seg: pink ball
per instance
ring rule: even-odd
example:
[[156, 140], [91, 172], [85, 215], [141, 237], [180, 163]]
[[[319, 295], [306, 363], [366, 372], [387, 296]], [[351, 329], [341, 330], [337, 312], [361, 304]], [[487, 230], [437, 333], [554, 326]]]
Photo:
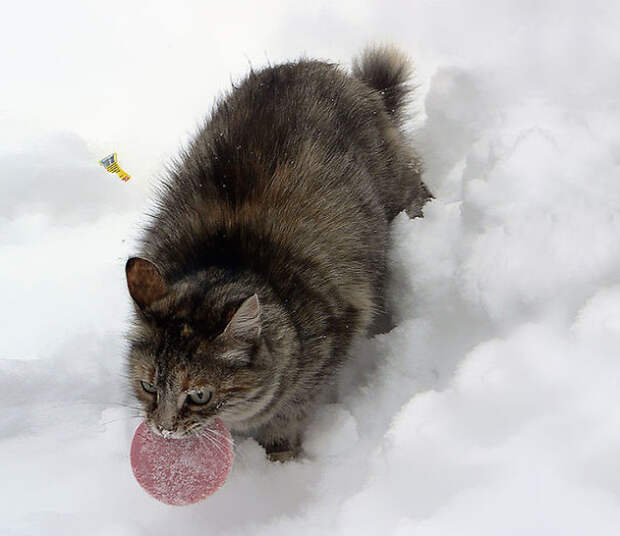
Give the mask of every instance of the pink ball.
[[136, 430], [131, 446], [130, 459], [134, 475], [139, 484], [152, 496], [162, 502], [172, 505], [185, 505], [195, 503], [214, 493], [225, 481], [232, 464], [233, 457], [232, 440], [229, 432], [220, 419], [216, 419], [209, 429], [213, 441], [199, 435], [195, 435], [180, 439], [165, 438], [155, 433], [143, 422]]

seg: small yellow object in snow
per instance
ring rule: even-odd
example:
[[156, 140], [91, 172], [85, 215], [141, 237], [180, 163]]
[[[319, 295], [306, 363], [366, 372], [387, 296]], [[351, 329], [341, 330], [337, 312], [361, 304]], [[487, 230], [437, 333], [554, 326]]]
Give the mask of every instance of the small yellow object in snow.
[[119, 165], [117, 159], [117, 153], [113, 153], [100, 160], [99, 162], [107, 171], [112, 173], [116, 173], [122, 181], [126, 182], [132, 177], [124, 171]]

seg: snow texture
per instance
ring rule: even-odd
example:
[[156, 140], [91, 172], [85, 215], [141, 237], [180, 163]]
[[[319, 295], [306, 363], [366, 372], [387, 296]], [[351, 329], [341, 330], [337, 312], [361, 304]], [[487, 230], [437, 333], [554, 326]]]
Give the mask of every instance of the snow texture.
[[[617, 535], [620, 524], [620, 121], [620, 7], [614, 2], [517, 1], [281, 2], [84, 2], [13, 2], [3, 13], [1, 73], [0, 136], [0, 327], [0, 534], [11, 536], [73, 534], [107, 536], [184, 534], [261, 535]], [[178, 509], [157, 502], [142, 491], [131, 473], [128, 448], [139, 420], [123, 390], [122, 366], [129, 305], [122, 273], [158, 173], [205, 116], [215, 96], [249, 69], [303, 55], [346, 62], [369, 41], [392, 41], [416, 59], [418, 91], [410, 127], [426, 165], [426, 179], [436, 198], [426, 206], [423, 220], [398, 216], [392, 233], [390, 294], [397, 326], [389, 333], [358, 342], [339, 380], [339, 401], [323, 407], [309, 433], [306, 458], [287, 464], [267, 462], [263, 449], [251, 438], [237, 442], [234, 467], [224, 487], [203, 502]], [[126, 184], [101, 169], [97, 160], [114, 151], [133, 178]]]

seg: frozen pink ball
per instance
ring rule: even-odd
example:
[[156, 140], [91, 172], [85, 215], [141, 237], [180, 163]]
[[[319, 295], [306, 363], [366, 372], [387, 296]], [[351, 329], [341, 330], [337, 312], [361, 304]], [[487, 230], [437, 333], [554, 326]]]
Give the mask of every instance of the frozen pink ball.
[[130, 459], [134, 475], [139, 484], [152, 496], [162, 502], [172, 505], [185, 505], [195, 503], [214, 493], [225, 481], [232, 464], [233, 457], [232, 440], [229, 432], [220, 419], [216, 419], [209, 429], [213, 442], [199, 434], [180, 439], [165, 438], [154, 433], [144, 422], [137, 428], [131, 446]]

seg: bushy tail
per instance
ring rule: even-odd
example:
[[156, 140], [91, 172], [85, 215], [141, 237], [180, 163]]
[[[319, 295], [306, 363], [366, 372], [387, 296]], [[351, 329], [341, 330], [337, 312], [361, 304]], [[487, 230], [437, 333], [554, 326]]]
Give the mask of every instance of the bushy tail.
[[380, 93], [384, 101], [388, 113], [398, 120], [402, 120], [402, 112], [412, 88], [408, 83], [413, 71], [412, 64], [405, 54], [396, 48], [387, 46], [375, 46], [365, 49], [361, 56], [353, 60], [352, 71], [353, 75]]

